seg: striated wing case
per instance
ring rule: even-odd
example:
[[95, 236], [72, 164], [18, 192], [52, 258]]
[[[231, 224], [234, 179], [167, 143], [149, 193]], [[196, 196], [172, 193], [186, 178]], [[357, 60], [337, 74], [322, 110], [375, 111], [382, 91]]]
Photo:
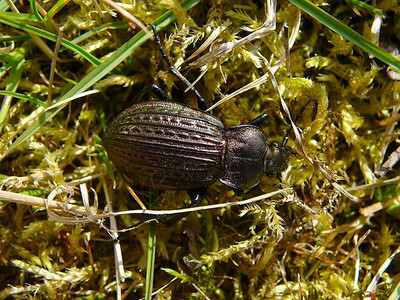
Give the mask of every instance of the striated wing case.
[[223, 166], [223, 160], [225, 153], [225, 141], [223, 125], [216, 117], [197, 109], [179, 103], [162, 101], [151, 101], [134, 105], [121, 113], [107, 128], [104, 138], [104, 146], [110, 158], [119, 170], [136, 183], [149, 187], [164, 189], [190, 189], [210, 185], [218, 179]]

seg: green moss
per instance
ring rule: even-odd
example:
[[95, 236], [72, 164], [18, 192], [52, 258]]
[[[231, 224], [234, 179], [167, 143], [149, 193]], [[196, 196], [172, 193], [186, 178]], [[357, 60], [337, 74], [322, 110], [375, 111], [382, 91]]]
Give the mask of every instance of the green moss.
[[[154, 287], [161, 299], [204, 299], [202, 293], [211, 299], [354, 299], [364, 292], [379, 269], [397, 249], [399, 236], [398, 207], [399, 184], [360, 188], [377, 182], [373, 172], [398, 145], [399, 132], [397, 127], [400, 83], [387, 75], [387, 66], [302, 12], [299, 32], [290, 53], [290, 70], [285, 61], [284, 23], [288, 24], [290, 33], [297, 26], [298, 8], [288, 2], [279, 2], [275, 29], [246, 43], [234, 44], [252, 35], [266, 20], [264, 3], [257, 1], [201, 1], [189, 11], [176, 1], [123, 1], [118, 3], [145, 24], [153, 23], [168, 10], [173, 10], [177, 20], [159, 31], [165, 48], [172, 61], [191, 82], [200, 79], [195, 85], [210, 105], [270, 72], [264, 58], [272, 65], [277, 86], [268, 79], [216, 107], [212, 112], [228, 127], [246, 123], [265, 112], [270, 116], [263, 128], [269, 139], [280, 142], [289, 128], [289, 120], [281, 106], [278, 88], [294, 119], [306, 101], [313, 100], [296, 123], [300, 130], [305, 151], [314, 161], [314, 166], [306, 159], [292, 132], [288, 144], [293, 150], [288, 170], [279, 179], [264, 177], [258, 187], [246, 192], [245, 199], [284, 187], [293, 188], [287, 194], [243, 207], [230, 207], [192, 213], [182, 221], [168, 228], [159, 223], [157, 229]], [[47, 12], [58, 4], [60, 9], [45, 24], [35, 18], [32, 7], [17, 4], [23, 14], [0, 11], [0, 43], [0, 88], [15, 94], [15, 99], [4, 95], [0, 116], [0, 297], [29, 298], [116, 298], [116, 286], [113, 241], [102, 226], [110, 227], [108, 218], [73, 226], [49, 220], [45, 208], [21, 204], [20, 197], [27, 195], [45, 199], [53, 190], [82, 179], [97, 195], [100, 209], [108, 210], [106, 196], [110, 198], [114, 211], [125, 211], [139, 207], [126, 190], [123, 176], [108, 161], [100, 139], [106, 125], [122, 110], [137, 101], [145, 101], [154, 96], [135, 99], [144, 87], [154, 82], [160, 85], [172, 99], [196, 106], [196, 99], [169, 71], [154, 43], [149, 39], [103, 77], [90, 81], [96, 93], [72, 101], [64, 108], [50, 117], [45, 107], [53, 104], [83, 80], [91, 80], [86, 76], [120, 49], [124, 48], [140, 29], [131, 27], [119, 14], [113, 15], [100, 3], [101, 12], [91, 1], [76, 1], [65, 3], [37, 2]], [[128, 298], [144, 297], [148, 228], [144, 225], [119, 237], [126, 274], [125, 282], [120, 284], [123, 294], [131, 289]], [[359, 3], [314, 1], [350, 27], [368, 36], [374, 17], [370, 8]], [[397, 48], [400, 6], [397, 1], [370, 2], [386, 16], [380, 35], [383, 49]], [[51, 58], [56, 43], [43, 38], [45, 45], [38, 46], [24, 30], [30, 26], [55, 34], [61, 28], [63, 37], [79, 46], [73, 51], [61, 45], [51, 92], [49, 86]], [[400, 280], [398, 260], [394, 258], [373, 291], [379, 297], [388, 298]], [[243, 199], [219, 182], [209, 188], [202, 205], [224, 203]], [[157, 207], [166, 210], [182, 207], [189, 200], [185, 192], [159, 191]], [[130, 228], [142, 219], [136, 216], [117, 216], [117, 228]], [[74, 184], [74, 196], [58, 195], [56, 199], [82, 206], [81, 190]], [[334, 185], [348, 189], [360, 199], [351, 202]], [[149, 192], [132, 184], [135, 191], [145, 203], [149, 198]], [[399, 177], [398, 167], [394, 167], [384, 179]], [[24, 133], [28, 133], [25, 140], [15, 148], [13, 142]], [[373, 230], [353, 252], [360, 238], [369, 229]], [[6, 25], [10, 16], [23, 27]], [[46, 117], [47, 121], [32, 129], [31, 124]], [[14, 193], [15, 199], [3, 198], [3, 191]], [[215, 50], [221, 47], [231, 47], [221, 55]], [[27, 100], [19, 99], [14, 92], [30, 96]], [[82, 214], [72, 215], [60, 212], [64, 216], [80, 218]], [[194, 52], [206, 43], [210, 43], [199, 53]], [[316, 166], [324, 169], [329, 176], [325, 176]]]

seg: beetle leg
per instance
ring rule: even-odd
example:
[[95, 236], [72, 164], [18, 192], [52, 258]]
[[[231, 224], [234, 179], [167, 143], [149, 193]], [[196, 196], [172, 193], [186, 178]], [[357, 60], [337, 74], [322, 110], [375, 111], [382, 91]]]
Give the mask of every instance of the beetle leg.
[[152, 30], [153, 30], [156, 43], [161, 53], [163, 58], [166, 62], [169, 68], [174, 75], [180, 80], [189, 88], [194, 92], [198, 100], [198, 108], [202, 110], [206, 110], [208, 107], [204, 99], [193, 85], [181, 74], [179, 70], [174, 67], [170, 61], [164, 49], [161, 44], [160, 38], [157, 32], [156, 27], [152, 24], [151, 23]]
[[156, 84], [152, 84], [151, 87], [151, 88], [153, 92], [160, 100], [167, 101], [172, 101], [164, 91]]
[[233, 189], [234, 192], [236, 196], [242, 196], [244, 192], [243, 190], [235, 189]]
[[[318, 104], [317, 100], [313, 99], [311, 99], [307, 101], [301, 108], [293, 122], [295, 123], [299, 120], [303, 113], [306, 107], [312, 102], [316, 103], [315, 104], [315, 108], [317, 109]], [[286, 146], [287, 143], [289, 138], [289, 135], [292, 129], [292, 125], [287, 131], [287, 132], [282, 142], [282, 146]]]
[[158, 99], [165, 101], [172, 101], [164, 91], [156, 84], [152, 84], [146, 86], [140, 91], [138, 95], [136, 95], [133, 101], [134, 103], [141, 102], [141, 100], [148, 91], [151, 90]]
[[191, 200], [191, 204], [188, 206], [186, 207], [197, 207], [201, 202], [205, 195], [207, 191], [207, 187], [202, 187], [204, 188], [201, 188], [189, 190], [187, 192]]
[[252, 120], [248, 123], [249, 125], [260, 126], [268, 117], [269, 116], [265, 113], [264, 113]]
[[[201, 188], [189, 190], [187, 192], [191, 200], [190, 204], [185, 206], [184, 208], [186, 208], [197, 207], [201, 202], [205, 195], [207, 191], [207, 187], [202, 187], [204, 188]], [[171, 226], [179, 221], [189, 214], [191, 213], [189, 212], [187, 213], [183, 213], [167, 219], [161, 218], [158, 220], [164, 223], [167, 227]]]

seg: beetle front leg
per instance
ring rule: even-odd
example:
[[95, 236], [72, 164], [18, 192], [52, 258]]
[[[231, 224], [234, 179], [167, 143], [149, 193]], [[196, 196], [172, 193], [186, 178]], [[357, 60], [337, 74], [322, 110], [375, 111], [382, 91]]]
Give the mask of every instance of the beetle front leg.
[[252, 120], [248, 123], [249, 125], [260, 126], [268, 117], [269, 116], [265, 113], [264, 113]]
[[172, 101], [164, 91], [156, 84], [152, 84], [151, 87], [151, 88], [153, 92], [160, 100], [167, 101]]
[[158, 85], [153, 83], [144, 87], [139, 93], [140, 94], [136, 95], [133, 101], [134, 103], [139, 102], [141, 102], [141, 100], [147, 92], [148, 94], [149, 90], [151, 90], [155, 96], [161, 100], [166, 101], [172, 101], [168, 96]]
[[189, 88], [193, 91], [196, 96], [198, 100], [198, 108], [202, 110], [206, 110], [208, 107], [205, 101], [205, 100], [193, 85], [181, 74], [179, 70], [174, 67], [170, 61], [164, 49], [161, 44], [160, 38], [157, 32], [156, 28], [152, 23], [151, 25], [154, 35], [156, 43], [161, 53], [163, 58], [167, 64], [172, 73], [180, 80]]
[[[318, 107], [318, 103], [317, 100], [313, 99], [310, 99], [302, 106], [296, 117], [293, 121], [294, 124], [296, 124], [298, 120], [299, 120], [303, 113], [306, 107], [312, 102], [316, 103], [315, 104], [315, 108], [317, 111]], [[287, 132], [282, 142], [282, 146], [286, 146], [287, 143], [289, 138], [289, 134], [291, 131], [292, 129], [292, 125], [287, 131]]]

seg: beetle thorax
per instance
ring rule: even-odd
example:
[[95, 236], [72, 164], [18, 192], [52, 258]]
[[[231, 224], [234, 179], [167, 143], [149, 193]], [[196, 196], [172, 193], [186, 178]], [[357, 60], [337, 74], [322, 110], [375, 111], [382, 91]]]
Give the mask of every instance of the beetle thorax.
[[267, 142], [267, 138], [264, 132], [259, 127], [251, 125], [242, 125], [229, 128], [225, 134], [226, 144], [223, 169], [219, 180], [226, 185], [240, 191], [254, 187], [259, 183], [264, 173], [265, 169], [264, 161], [266, 156], [268, 146]]

